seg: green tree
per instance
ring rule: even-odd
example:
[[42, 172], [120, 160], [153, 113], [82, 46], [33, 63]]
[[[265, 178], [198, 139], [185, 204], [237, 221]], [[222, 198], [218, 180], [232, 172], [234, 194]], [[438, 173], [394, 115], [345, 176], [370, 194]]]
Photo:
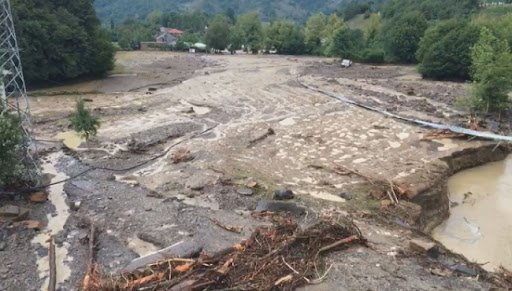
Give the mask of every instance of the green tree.
[[236, 26], [232, 26], [230, 30], [230, 41], [229, 50], [233, 55], [236, 51], [241, 49], [244, 42], [244, 36], [243, 32], [240, 28]]
[[335, 14], [333, 14], [328, 17], [324, 28], [322, 32], [323, 44], [324, 51], [322, 52], [326, 55], [330, 55], [330, 51], [329, 51], [334, 44], [333, 44], [335, 36], [337, 32], [345, 27], [345, 24], [342, 18], [339, 17]]
[[260, 19], [258, 14], [253, 12], [254, 13], [248, 13], [243, 15], [238, 18], [236, 26], [243, 35], [243, 44], [246, 50], [250, 51], [254, 54], [258, 53], [262, 46], [263, 34], [263, 30]]
[[379, 14], [373, 13], [369, 16], [368, 25], [365, 29], [365, 36], [367, 45], [369, 45], [375, 42], [380, 31], [381, 25], [381, 17]]
[[339, 29], [335, 32], [332, 43], [330, 45], [327, 49], [327, 54], [330, 56], [335, 56], [343, 58], [347, 58], [358, 59], [360, 56], [360, 52], [364, 47], [364, 35], [362, 31], [358, 29], [351, 29], [347, 27]]
[[418, 70], [424, 78], [445, 79], [458, 79], [465, 80], [470, 78], [471, 54], [471, 47], [477, 42], [479, 35], [479, 29], [463, 20], [452, 20], [448, 21], [440, 22], [427, 30], [419, 45], [417, 53], [419, 64]]
[[11, 1], [24, 69], [25, 77], [28, 83], [46, 83], [50, 81], [59, 81], [84, 76], [92, 75], [96, 76], [102, 74], [111, 69], [113, 65], [114, 49], [110, 41], [110, 35], [100, 25], [91, 0], [62, 1], [52, 0], [15, 0]]
[[279, 54], [286, 54], [295, 55], [304, 53], [305, 49], [304, 40], [304, 35], [299, 27], [290, 22], [284, 21], [280, 21], [270, 24], [265, 30], [265, 48], [267, 51], [272, 49], [276, 49]]
[[386, 29], [385, 44], [386, 49], [390, 56], [392, 61], [403, 63], [414, 63], [416, 60], [416, 53], [420, 40], [428, 26], [426, 18], [419, 12], [411, 12], [399, 18], [393, 19]]
[[230, 28], [229, 21], [227, 17], [223, 15], [217, 15], [210, 23], [206, 35], [206, 42], [208, 46], [218, 51], [223, 50], [228, 46], [230, 39]]
[[85, 137], [86, 141], [91, 137], [96, 136], [98, 127], [100, 126], [98, 119], [91, 114], [90, 110], [85, 107], [85, 102], [83, 99], [79, 99], [76, 104], [75, 110], [71, 116], [70, 119], [71, 124], [74, 130]]
[[305, 28], [305, 42], [307, 51], [312, 54], [317, 55], [323, 54], [323, 45], [322, 43], [325, 27], [327, 23], [327, 16], [322, 13], [318, 13], [311, 16], [307, 21]]
[[478, 41], [471, 50], [473, 83], [472, 88], [472, 107], [479, 109], [484, 109], [486, 112], [506, 109], [509, 105], [509, 99], [508, 95], [512, 88], [512, 54], [509, 46], [506, 40], [498, 39], [487, 27], [483, 27]]

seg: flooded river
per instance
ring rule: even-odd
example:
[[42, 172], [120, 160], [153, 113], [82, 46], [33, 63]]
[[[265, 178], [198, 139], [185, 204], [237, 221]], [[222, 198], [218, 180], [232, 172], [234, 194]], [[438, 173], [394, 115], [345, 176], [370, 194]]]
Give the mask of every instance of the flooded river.
[[501, 265], [512, 270], [512, 155], [504, 161], [493, 163], [461, 172], [450, 178], [448, 186], [452, 205], [450, 218], [433, 231], [433, 237], [441, 242], [448, 248], [455, 252], [465, 255], [469, 260], [481, 263], [487, 263], [482, 267], [491, 271]]

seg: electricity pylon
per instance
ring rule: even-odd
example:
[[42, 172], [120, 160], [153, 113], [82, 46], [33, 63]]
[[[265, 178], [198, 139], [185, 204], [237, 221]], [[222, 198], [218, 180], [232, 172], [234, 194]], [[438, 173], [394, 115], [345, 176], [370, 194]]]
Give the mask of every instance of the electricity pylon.
[[[35, 164], [35, 145], [32, 141], [29, 131], [30, 127], [30, 110], [28, 101], [19, 48], [18, 46], [11, 8], [9, 0], [0, 0], [0, 115], [9, 114], [17, 115], [26, 138], [26, 147], [25, 164]], [[33, 179], [37, 177], [29, 177]]]

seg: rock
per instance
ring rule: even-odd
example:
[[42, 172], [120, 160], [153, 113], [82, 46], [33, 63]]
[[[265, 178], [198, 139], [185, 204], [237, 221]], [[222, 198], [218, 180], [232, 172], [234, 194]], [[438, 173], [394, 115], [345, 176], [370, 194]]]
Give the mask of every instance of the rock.
[[170, 258], [191, 258], [196, 256], [200, 254], [204, 246], [195, 241], [188, 240], [186, 241], [181, 241], [173, 245], [151, 254], [136, 259], [129, 263], [122, 271], [126, 273], [131, 273], [137, 270], [137, 269], [146, 267], [148, 265]]
[[147, 195], [146, 193], [146, 197], [156, 198], [159, 199], [163, 199], [164, 197], [164, 196], [156, 191], [150, 191]]
[[260, 212], [266, 212], [264, 211], [273, 212], [284, 212], [299, 216], [305, 213], [306, 209], [303, 207], [298, 206], [294, 203], [292, 202], [276, 201], [269, 201], [263, 200], [259, 202], [258, 203], [258, 204], [255, 211]]
[[237, 188], [237, 193], [243, 196], [252, 196], [254, 193], [254, 191], [250, 189], [246, 188], [239, 188], [238, 190]]
[[171, 159], [175, 165], [176, 164], [187, 162], [193, 160], [194, 158], [190, 150], [183, 148], [182, 148], [172, 153], [171, 158]]
[[150, 207], [145, 207], [145, 211], [148, 212], [152, 211], [153, 209]]
[[439, 254], [438, 248], [436, 244], [432, 242], [419, 239], [414, 239], [409, 241], [409, 248], [415, 252], [427, 254], [433, 257], [437, 257]]
[[234, 212], [239, 215], [242, 216], [250, 216], [251, 212], [246, 210], [235, 210]]
[[0, 241], [0, 251], [4, 251], [5, 250], [7, 246], [6, 242], [2, 241]]
[[278, 190], [274, 192], [273, 200], [290, 200], [294, 198], [295, 197], [294, 193], [290, 190], [286, 189], [281, 189], [283, 190]]
[[48, 196], [46, 193], [42, 192], [37, 192], [30, 194], [29, 198], [31, 202], [38, 203], [43, 203], [47, 201], [48, 200]]
[[258, 187], [258, 183], [256, 181], [250, 180], [246, 182], [245, 186], [252, 189]]
[[466, 266], [467, 265], [458, 264], [460, 265], [455, 266], [454, 271], [468, 276], [475, 277], [478, 275], [478, 272], [475, 270]]
[[115, 175], [111, 174], [107, 176], [106, 179], [108, 181], [115, 181], [116, 180]]
[[71, 203], [70, 206], [71, 210], [76, 211], [78, 211], [80, 209], [81, 205], [81, 201], [75, 201]]
[[12, 205], [6, 205], [0, 208], [0, 216], [1, 218], [5, 218], [12, 221], [19, 221], [27, 219], [29, 216], [30, 210], [28, 209]]
[[340, 197], [345, 199], [348, 200], [352, 200], [355, 196], [356, 195], [350, 192], [343, 192], [339, 194]]

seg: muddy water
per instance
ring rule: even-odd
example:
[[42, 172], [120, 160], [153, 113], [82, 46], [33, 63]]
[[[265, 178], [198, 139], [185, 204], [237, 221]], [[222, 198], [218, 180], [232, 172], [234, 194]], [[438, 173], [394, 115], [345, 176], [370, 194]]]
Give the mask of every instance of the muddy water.
[[462, 172], [452, 177], [449, 181], [450, 198], [452, 205], [450, 218], [433, 231], [433, 237], [442, 242], [445, 246], [454, 251], [465, 255], [469, 260], [481, 263], [485, 263], [484, 268], [491, 271], [501, 265], [512, 270], [512, 155], [507, 160], [489, 164]]
[[[65, 201], [66, 195], [63, 188], [65, 184], [58, 184], [49, 187], [49, 201], [55, 206], [55, 212], [47, 215], [48, 221], [47, 227], [32, 239], [32, 244], [48, 247], [48, 240], [54, 235], [63, 230], [69, 214], [69, 208]], [[68, 255], [68, 250], [65, 244], [61, 246], [56, 246], [56, 269], [57, 273], [56, 280], [57, 286], [69, 278], [71, 271], [66, 262], [70, 262], [73, 258]], [[63, 154], [59, 152], [50, 155], [48, 160], [43, 165], [43, 172], [54, 176], [51, 182], [61, 181], [69, 177], [64, 174], [57, 171], [54, 166]], [[47, 255], [42, 256], [36, 252], [38, 270], [40, 278], [45, 280], [40, 290], [47, 290], [49, 279], [49, 259]]]
[[60, 140], [64, 143], [64, 145], [70, 149], [75, 150], [79, 147], [84, 140], [82, 136], [76, 132], [74, 131], [71, 131], [67, 132], [63, 132], [56, 135], [56, 138]]

